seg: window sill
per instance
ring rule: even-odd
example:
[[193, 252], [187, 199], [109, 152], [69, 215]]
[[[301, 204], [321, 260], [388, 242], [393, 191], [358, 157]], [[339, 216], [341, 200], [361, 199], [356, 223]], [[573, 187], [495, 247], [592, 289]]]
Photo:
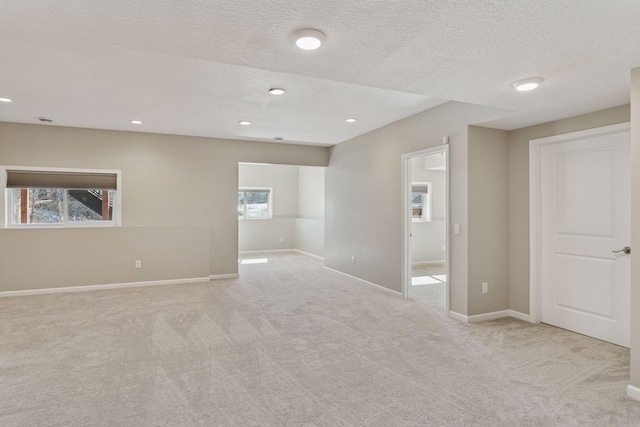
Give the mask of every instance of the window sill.
[[110, 222], [111, 223], [94, 223], [72, 224], [74, 225], [66, 224], [14, 224], [4, 227], [4, 229], [68, 229], [91, 228], [115, 228], [120, 226]]

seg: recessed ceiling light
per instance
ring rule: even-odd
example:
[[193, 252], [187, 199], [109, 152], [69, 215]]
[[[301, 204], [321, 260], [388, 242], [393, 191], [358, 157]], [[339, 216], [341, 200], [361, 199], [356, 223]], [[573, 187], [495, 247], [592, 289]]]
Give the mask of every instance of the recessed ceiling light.
[[303, 30], [296, 31], [293, 35], [296, 45], [300, 48], [304, 50], [314, 50], [320, 47], [324, 41], [326, 37], [323, 33], [317, 30], [313, 29], [301, 29]]
[[281, 95], [285, 93], [285, 89], [279, 88], [273, 88], [269, 89], [268, 93], [274, 95]]
[[142, 123], [142, 121], [138, 120], [130, 120], [130, 123], [136, 125], [141, 125]]
[[285, 139], [282, 137], [275, 136], [277, 137], [272, 138], [277, 141], [281, 141]]
[[348, 118], [344, 120], [348, 123], [353, 123], [357, 121], [357, 118]]
[[13, 102], [12, 101], [12, 99], [4, 97], [0, 97], [0, 102], [9, 103]]
[[521, 80], [514, 82], [512, 86], [519, 91], [529, 91], [537, 88], [544, 79], [536, 77], [537, 78], [530, 78]]
[[246, 120], [241, 120], [243, 121], [239, 121], [238, 123], [243, 126], [247, 126], [251, 124], [251, 122]]

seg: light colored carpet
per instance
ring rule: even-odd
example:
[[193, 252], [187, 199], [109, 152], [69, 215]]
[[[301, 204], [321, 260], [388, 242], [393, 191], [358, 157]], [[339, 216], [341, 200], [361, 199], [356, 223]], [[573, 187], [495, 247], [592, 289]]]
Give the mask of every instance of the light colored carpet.
[[267, 263], [241, 265], [241, 279], [197, 284], [22, 297], [0, 299], [0, 426], [299, 426], [589, 426], [640, 425], [640, 404], [625, 397], [629, 368], [629, 350], [555, 328], [510, 319], [465, 325], [443, 315], [443, 285], [424, 286], [423, 297], [410, 302], [323, 268], [318, 260], [296, 254], [269, 254]]

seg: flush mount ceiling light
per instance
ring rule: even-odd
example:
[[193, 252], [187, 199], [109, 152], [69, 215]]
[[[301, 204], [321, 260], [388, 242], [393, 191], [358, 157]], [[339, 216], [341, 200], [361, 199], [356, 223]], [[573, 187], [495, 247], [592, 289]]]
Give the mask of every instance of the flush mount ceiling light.
[[243, 126], [247, 126], [251, 125], [251, 121], [243, 120], [239, 121], [238, 123]]
[[355, 123], [357, 120], [357, 118], [348, 118], [344, 120], [346, 121], [344, 122], [351, 123]]
[[272, 95], [281, 95], [285, 93], [285, 89], [279, 88], [273, 88], [269, 89], [268, 93]]
[[296, 45], [300, 48], [304, 50], [314, 50], [320, 47], [324, 41], [326, 37], [323, 33], [317, 30], [313, 29], [303, 29], [295, 32], [293, 35]]
[[531, 78], [521, 80], [514, 82], [512, 86], [519, 91], [529, 91], [537, 88], [544, 79], [537, 77]]
[[9, 103], [13, 102], [12, 101], [12, 99], [5, 97], [0, 97], [0, 102]]
[[138, 120], [130, 120], [130, 123], [136, 125], [141, 125], [142, 123], [142, 121]]

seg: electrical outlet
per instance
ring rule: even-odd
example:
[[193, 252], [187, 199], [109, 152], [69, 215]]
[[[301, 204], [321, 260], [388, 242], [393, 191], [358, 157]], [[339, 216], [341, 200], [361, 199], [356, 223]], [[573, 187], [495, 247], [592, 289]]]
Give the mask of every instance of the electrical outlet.
[[356, 263], [356, 259], [355, 256], [352, 256], [351, 259], [351, 263], [354, 264]]
[[483, 294], [487, 294], [489, 292], [488, 285], [489, 285], [488, 282], [483, 282], [482, 285], [482, 292]]
[[140, 269], [141, 267], [141, 260], [136, 260], [135, 263], [135, 267], [136, 269]]
[[284, 242], [284, 237], [280, 237], [280, 242]]

